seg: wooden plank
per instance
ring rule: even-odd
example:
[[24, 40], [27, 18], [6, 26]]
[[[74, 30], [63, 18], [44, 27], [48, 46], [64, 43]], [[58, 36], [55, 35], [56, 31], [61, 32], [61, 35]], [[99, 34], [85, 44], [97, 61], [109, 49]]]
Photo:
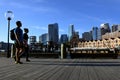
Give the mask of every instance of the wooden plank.
[[31, 62], [25, 62], [25, 60], [23, 57], [22, 60], [25, 63], [23, 64], [15, 64], [13, 60], [11, 59], [4, 58], [0, 58], [0, 80], [120, 80], [120, 59], [61, 59], [39, 59], [35, 58], [31, 59]]
[[72, 72], [74, 68], [72, 67], [74, 66], [69, 66], [71, 67], [67, 66], [62, 67], [64, 68], [64, 72], [62, 73], [58, 79], [59, 80], [69, 80], [70, 75]]
[[94, 66], [89, 66], [87, 67], [89, 80], [99, 80], [98, 76], [97, 75], [94, 70]]
[[89, 80], [88, 74], [87, 67], [83, 66], [81, 67], [81, 71], [79, 80], [82, 80], [80, 79], [85, 80]]
[[81, 68], [81, 66], [76, 66], [71, 74], [69, 78], [69, 80], [79, 80], [80, 76]]
[[57, 79], [61, 78], [61, 76], [64, 72], [64, 70], [63, 66], [58, 66], [61, 68], [59, 70], [50, 77], [49, 78], [48, 80], [59, 80]]
[[118, 75], [114, 75], [116, 74], [116, 71], [112, 70], [115, 68], [113, 67], [103, 67], [105, 68], [102, 67], [106, 76], [108, 80], [118, 80], [120, 79], [116, 76]]
[[45, 80], [49, 80], [49, 78], [55, 74], [55, 73], [61, 69], [59, 68], [61, 67], [57, 66], [52, 69], [48, 71], [43, 75], [42, 75], [35, 79], [36, 80], [43, 80], [41, 79]]
[[50, 71], [55, 70], [53, 69], [57, 68], [57, 66], [44, 66], [42, 67], [46, 67], [39, 70], [38, 71], [38, 72], [30, 76], [33, 76], [29, 79], [32, 80], [37, 80], [42, 77], [48, 74], [50, 74]]

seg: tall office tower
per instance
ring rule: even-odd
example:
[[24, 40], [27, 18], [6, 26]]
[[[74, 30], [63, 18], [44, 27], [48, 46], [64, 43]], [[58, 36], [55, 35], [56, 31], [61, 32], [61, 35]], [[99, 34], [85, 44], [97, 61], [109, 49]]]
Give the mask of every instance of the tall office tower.
[[39, 42], [43, 43], [43, 45], [47, 45], [48, 37], [48, 33], [44, 33], [46, 34], [42, 34], [39, 38]]
[[106, 33], [110, 33], [111, 31], [109, 25], [109, 23], [104, 23], [106, 24], [102, 24], [100, 25], [101, 29], [101, 35], [104, 35]]
[[102, 39], [101, 32], [101, 28], [98, 28], [97, 33], [97, 40], [101, 40]]
[[91, 32], [84, 32], [82, 35], [83, 40], [88, 41], [92, 40], [92, 36]]
[[68, 37], [67, 34], [62, 34], [60, 38], [60, 43], [66, 43], [68, 41]]
[[93, 27], [92, 30], [92, 34], [93, 40], [97, 40], [97, 36], [98, 32], [97, 34], [98, 28], [99, 27]]
[[112, 32], [114, 32], [118, 30], [118, 25], [112, 25]]
[[68, 36], [69, 42], [71, 40], [74, 33], [74, 25], [72, 23], [69, 27], [68, 32]]
[[91, 38], [88, 39], [93, 40], [92, 29], [89, 33], [89, 37]]
[[59, 36], [58, 28], [58, 24], [56, 23], [52, 24], [49, 24], [48, 27], [48, 41], [51, 41], [57, 44], [58, 44]]
[[79, 36], [79, 32], [74, 32], [74, 34]]
[[73, 37], [77, 36], [79, 39], [80, 35], [79, 37], [79, 32], [74, 32]]
[[118, 31], [120, 31], [120, 24], [118, 24]]
[[36, 43], [36, 36], [30, 36], [30, 43], [31, 45]]

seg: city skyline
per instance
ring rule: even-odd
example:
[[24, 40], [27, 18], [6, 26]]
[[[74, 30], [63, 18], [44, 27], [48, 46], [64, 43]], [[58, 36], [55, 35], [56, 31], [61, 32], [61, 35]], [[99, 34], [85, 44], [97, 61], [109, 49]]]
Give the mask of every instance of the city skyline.
[[[107, 1], [102, 0], [98, 1], [99, 0], [77, 0], [73, 1], [67, 0], [52, 0], [54, 2], [51, 2], [51, 0], [29, 0], [25, 1], [26, 0], [17, 1], [1, 0], [0, 3], [0, 8], [1, 6], [0, 13], [0, 19], [1, 17], [0, 24], [0, 32], [1, 36], [0, 37], [0, 41], [8, 42], [7, 41], [7, 20], [4, 15], [6, 11], [7, 12], [9, 10], [13, 11], [14, 15], [14, 17], [11, 21], [11, 25], [10, 29], [16, 27], [15, 22], [18, 20], [22, 21], [23, 25], [22, 29], [25, 28], [29, 28], [29, 36], [37, 36], [38, 39], [40, 35], [48, 32], [48, 24], [58, 23], [59, 27], [59, 38], [61, 34], [68, 34], [68, 27], [72, 24], [74, 25], [75, 31], [79, 31], [80, 36], [81, 38], [83, 32], [90, 31], [94, 25], [95, 26], [100, 27], [100, 24], [106, 23], [110, 23], [110, 27], [113, 24], [120, 24], [118, 16], [119, 16], [120, 8], [119, 10], [120, 4], [119, 6], [120, 2], [119, 0], [105, 0]], [[12, 42], [11, 40], [10, 42]]]

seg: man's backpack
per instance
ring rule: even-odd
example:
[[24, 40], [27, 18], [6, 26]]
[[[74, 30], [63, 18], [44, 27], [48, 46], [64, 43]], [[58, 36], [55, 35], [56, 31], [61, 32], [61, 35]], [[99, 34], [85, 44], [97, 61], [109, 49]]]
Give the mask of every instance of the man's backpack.
[[16, 40], [14, 31], [15, 29], [15, 28], [11, 30], [10, 31], [10, 36], [11, 40]]

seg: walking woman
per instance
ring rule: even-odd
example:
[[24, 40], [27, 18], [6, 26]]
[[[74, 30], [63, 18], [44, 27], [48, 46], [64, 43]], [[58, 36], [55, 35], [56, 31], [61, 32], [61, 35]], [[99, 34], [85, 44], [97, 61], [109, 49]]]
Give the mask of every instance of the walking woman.
[[28, 59], [29, 55], [29, 51], [28, 38], [29, 38], [28, 35], [29, 30], [26, 28], [24, 28], [23, 40], [24, 46], [24, 52], [26, 56], [26, 61], [29, 62], [31, 61]]

